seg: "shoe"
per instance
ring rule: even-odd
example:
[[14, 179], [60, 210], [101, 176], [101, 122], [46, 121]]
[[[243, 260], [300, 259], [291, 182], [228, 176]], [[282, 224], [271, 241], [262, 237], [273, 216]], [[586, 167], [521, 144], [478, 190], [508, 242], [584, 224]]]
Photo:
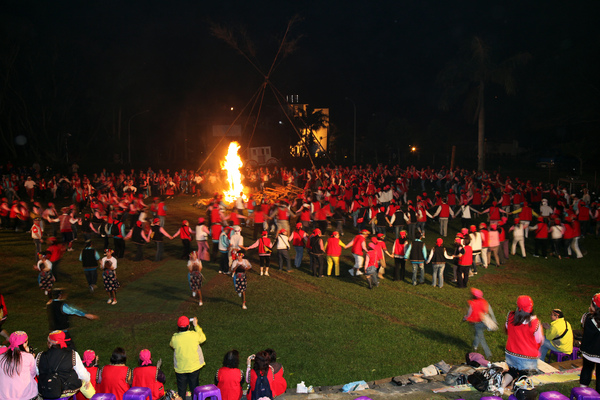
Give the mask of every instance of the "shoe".
[[415, 282], [413, 282], [412, 285], [415, 286], [418, 284]]
[[242, 296], [242, 293], [238, 293], [238, 295], [241, 299]]
[[260, 274], [262, 277], [264, 275], [263, 271], [261, 271]]
[[48, 291], [46, 290], [45, 289], [44, 293], [47, 297], [48, 294]]
[[93, 293], [94, 291], [94, 289], [92, 285], [90, 285], [89, 288], [90, 293]]
[[270, 276], [267, 270], [265, 273], [265, 276]]
[[116, 299], [110, 304], [115, 305], [117, 304], [117, 300]]
[[242, 306], [242, 310], [243, 308], [244, 310], [248, 308], [247, 307], [245, 304], [245, 302]]
[[372, 289], [373, 288], [372, 281], [369, 279], [368, 278], [369, 289]]
[[192, 292], [192, 297], [196, 297], [196, 292]]
[[67, 250], [68, 252], [72, 252], [73, 250], [73, 248], [68, 248]]
[[111, 304], [112, 302], [112, 298], [110, 298], [107, 300], [107, 304]]
[[201, 306], [203, 305], [203, 302], [201, 301], [199, 301], [198, 305]]
[[358, 270], [356, 272], [356, 276], [364, 275], [364, 273], [362, 271]]
[[48, 300], [50, 301], [47, 301], [46, 305], [50, 305], [51, 304], [53, 300]]
[[539, 256], [540, 255], [534, 254], [533, 253], [533, 257], [538, 258]]
[[220, 274], [223, 274], [223, 272], [221, 271], [217, 272]]

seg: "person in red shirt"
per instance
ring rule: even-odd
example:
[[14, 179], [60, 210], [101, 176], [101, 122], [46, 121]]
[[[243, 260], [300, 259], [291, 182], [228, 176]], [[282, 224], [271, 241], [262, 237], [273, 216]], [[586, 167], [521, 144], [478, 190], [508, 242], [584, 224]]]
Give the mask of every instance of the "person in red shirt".
[[277, 361], [277, 355], [275, 350], [269, 348], [264, 350], [269, 356], [269, 367], [273, 370], [274, 378], [274, 382], [271, 386], [273, 397], [276, 397], [286, 392], [287, 387], [287, 382], [284, 377], [284, 369], [282, 365]]
[[472, 299], [468, 300], [469, 307], [467, 313], [463, 318], [463, 320], [472, 324], [473, 324], [475, 333], [473, 344], [473, 348], [476, 352], [480, 343], [485, 353], [486, 358], [491, 358], [492, 354], [488, 346], [484, 336], [484, 332], [487, 328], [485, 324], [482, 321], [482, 316], [487, 313], [495, 322], [495, 317], [489, 304], [483, 297], [483, 293], [481, 290], [474, 288], [470, 288]]
[[[544, 340], [543, 329], [540, 322], [533, 313], [533, 302], [530, 296], [523, 295], [518, 297], [516, 310], [508, 313], [505, 329], [507, 333], [507, 340], [505, 352], [506, 362], [509, 367], [520, 371], [537, 370], [537, 361], [539, 354], [539, 349]], [[506, 388], [513, 378], [510, 374], [505, 374], [501, 387]]]
[[152, 363], [151, 352], [147, 349], [140, 350], [139, 361], [139, 367], [136, 367], [133, 371], [132, 387], [146, 387], [151, 389], [152, 393], [152, 399], [160, 400], [165, 395], [164, 384], [166, 381], [166, 377], [163, 371]]
[[330, 276], [332, 271], [332, 267], [336, 266], [335, 267], [335, 276], [339, 276], [339, 259], [341, 255], [342, 249], [345, 248], [345, 244], [340, 240], [338, 231], [334, 231], [328, 239], [325, 245], [326, 256], [327, 262], [327, 275]]
[[100, 393], [110, 393], [114, 394], [117, 400], [122, 400], [124, 393], [131, 387], [132, 381], [132, 370], [125, 365], [127, 359], [125, 349], [118, 347], [114, 349], [110, 359], [111, 364], [102, 367], [98, 373], [97, 384], [97, 391]]
[[[98, 357], [93, 350], [86, 350], [83, 354], [82, 362], [85, 368], [90, 374], [90, 383], [95, 390], [97, 386], [96, 382], [98, 367]], [[87, 400], [87, 399], [80, 390], [76, 396], [76, 400]]]
[[242, 386], [244, 379], [243, 374], [239, 367], [239, 352], [236, 350], [231, 350], [225, 354], [222, 367], [217, 372], [215, 376], [215, 384], [219, 389], [221, 393], [221, 400], [239, 400], [243, 397]]

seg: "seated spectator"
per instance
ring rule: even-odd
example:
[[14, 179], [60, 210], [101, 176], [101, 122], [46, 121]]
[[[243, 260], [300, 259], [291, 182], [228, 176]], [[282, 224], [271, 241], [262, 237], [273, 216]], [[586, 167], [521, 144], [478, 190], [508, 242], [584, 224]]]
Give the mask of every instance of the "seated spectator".
[[97, 390], [101, 393], [111, 393], [115, 395], [117, 400], [122, 400], [124, 393], [131, 387], [132, 379], [132, 372], [130, 368], [125, 365], [127, 359], [125, 350], [120, 347], [114, 348], [114, 350], [110, 359], [111, 364], [102, 367], [98, 373], [97, 384]]
[[[246, 375], [246, 379], [249, 384], [249, 388], [247, 394], [247, 400], [256, 400], [263, 397], [273, 398], [274, 378], [273, 368], [269, 365], [270, 359], [269, 354], [262, 350], [255, 355], [251, 355], [248, 359]], [[250, 367], [251, 360], [254, 360], [254, 365], [252, 369]]]
[[[51, 398], [68, 397], [78, 392], [84, 383], [88, 384], [90, 380], [90, 374], [85, 368], [79, 355], [76, 351], [67, 347], [67, 342], [71, 339], [66, 339], [63, 331], [57, 330], [50, 333], [48, 337], [48, 350], [38, 354], [36, 360], [38, 380], [38, 390], [40, 395], [44, 398]], [[60, 381], [60, 388], [54, 388], [43, 384], [55, 373], [58, 373]], [[56, 391], [60, 392], [59, 396], [55, 395]]]
[[242, 385], [244, 381], [242, 372], [239, 368], [239, 352], [236, 350], [231, 350], [225, 354], [222, 367], [217, 372], [215, 378], [215, 385], [220, 389], [222, 400], [240, 400], [242, 397]]
[[282, 365], [277, 361], [277, 355], [275, 350], [269, 348], [264, 351], [269, 355], [270, 361], [270, 366], [273, 370], [274, 376], [274, 383], [271, 387], [273, 393], [273, 397], [276, 397], [286, 392], [287, 386], [287, 382], [284, 377], [284, 369]]
[[36, 373], [35, 360], [33, 355], [29, 353], [28, 341], [28, 337], [26, 333], [22, 331], [12, 332], [9, 338], [9, 346], [0, 348], [0, 399], [29, 400], [38, 396], [38, 391], [37, 384], [35, 380]]
[[146, 387], [152, 389], [152, 399], [157, 400], [161, 399], [165, 395], [164, 384], [166, 381], [166, 377], [163, 371], [158, 366], [154, 366], [152, 362], [151, 353], [147, 348], [140, 351], [139, 360], [139, 366], [133, 370], [133, 378], [132, 387]]
[[540, 348], [540, 354], [539, 358], [544, 361], [549, 350], [569, 354], [573, 353], [573, 331], [570, 323], [565, 320], [562, 311], [559, 309], [553, 309], [551, 313], [551, 323], [542, 323], [542, 327], [544, 328], [545, 338], [544, 342]]
[[[97, 386], [96, 377], [97, 379], [98, 363], [98, 358], [93, 350], [87, 350], [83, 353], [83, 357], [82, 361], [85, 368], [90, 374], [90, 384], [95, 390]], [[85, 400], [86, 398], [82, 392], [78, 392], [76, 396], [77, 400]]]

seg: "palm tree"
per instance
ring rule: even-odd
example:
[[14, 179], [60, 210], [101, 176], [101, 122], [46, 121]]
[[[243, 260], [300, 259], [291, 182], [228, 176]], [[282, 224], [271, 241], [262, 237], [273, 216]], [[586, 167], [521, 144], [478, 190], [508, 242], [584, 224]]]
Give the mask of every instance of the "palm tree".
[[494, 63], [491, 58], [491, 49], [480, 37], [476, 36], [471, 40], [471, 47], [468, 56], [460, 58], [456, 61], [450, 62], [440, 74], [438, 79], [444, 87], [444, 93], [442, 101], [442, 108], [447, 110], [451, 101], [466, 96], [467, 104], [473, 113], [473, 122], [477, 121], [478, 129], [478, 170], [484, 170], [485, 164], [485, 89], [488, 82], [502, 86], [507, 94], [513, 94], [517, 91], [513, 73], [516, 67], [527, 62], [531, 59], [531, 54], [524, 52], [519, 53], [498, 64]]

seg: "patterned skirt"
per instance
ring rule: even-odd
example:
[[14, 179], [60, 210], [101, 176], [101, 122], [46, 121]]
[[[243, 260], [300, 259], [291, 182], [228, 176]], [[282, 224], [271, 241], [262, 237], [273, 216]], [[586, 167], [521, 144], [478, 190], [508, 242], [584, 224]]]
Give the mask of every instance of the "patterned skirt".
[[50, 273], [40, 273], [39, 276], [39, 285], [40, 289], [49, 291], [52, 290], [53, 284], [55, 280], [54, 276]]
[[247, 283], [246, 274], [244, 273], [238, 273], [234, 275], [234, 286], [237, 293], [241, 293], [245, 292], [247, 287]]
[[116, 277], [116, 275], [114, 271], [104, 271], [103, 275], [103, 279], [104, 287], [107, 292], [114, 291], [116, 291], [120, 286], [120, 285]]
[[203, 277], [202, 273], [198, 272], [192, 272], [190, 275], [190, 282], [191, 290], [194, 291], [201, 289], [204, 277]]

